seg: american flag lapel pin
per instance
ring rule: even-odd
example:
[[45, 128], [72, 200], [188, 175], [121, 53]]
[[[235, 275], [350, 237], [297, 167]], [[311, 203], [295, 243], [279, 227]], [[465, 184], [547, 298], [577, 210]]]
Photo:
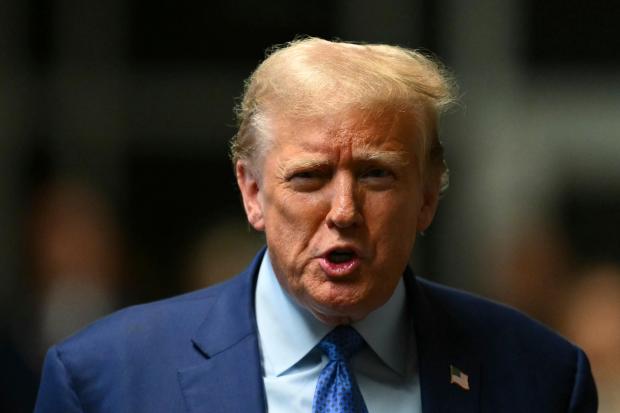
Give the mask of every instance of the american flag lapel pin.
[[466, 374], [456, 367], [450, 364], [450, 383], [458, 385], [462, 389], [467, 391], [470, 390], [469, 383], [469, 379], [467, 374]]

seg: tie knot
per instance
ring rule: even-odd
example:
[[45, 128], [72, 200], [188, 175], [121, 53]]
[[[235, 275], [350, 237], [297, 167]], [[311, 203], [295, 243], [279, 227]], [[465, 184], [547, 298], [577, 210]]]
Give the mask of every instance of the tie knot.
[[351, 357], [364, 346], [365, 342], [359, 333], [353, 328], [349, 326], [338, 326], [323, 338], [319, 343], [319, 347], [327, 356], [331, 361], [338, 360], [347, 360]]

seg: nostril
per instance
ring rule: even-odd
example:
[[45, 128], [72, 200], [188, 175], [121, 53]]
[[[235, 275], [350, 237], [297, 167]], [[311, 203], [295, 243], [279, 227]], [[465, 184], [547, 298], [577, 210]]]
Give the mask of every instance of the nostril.
[[345, 207], [341, 205], [341, 206], [334, 209], [330, 212], [327, 218], [328, 225], [337, 227], [344, 228], [356, 225], [362, 223], [362, 216], [360, 212], [352, 205]]
[[355, 187], [349, 183], [342, 183], [333, 194], [331, 209], [327, 218], [328, 219], [327, 223], [329, 227], [345, 228], [357, 225], [362, 221], [361, 211], [359, 211], [359, 208]]

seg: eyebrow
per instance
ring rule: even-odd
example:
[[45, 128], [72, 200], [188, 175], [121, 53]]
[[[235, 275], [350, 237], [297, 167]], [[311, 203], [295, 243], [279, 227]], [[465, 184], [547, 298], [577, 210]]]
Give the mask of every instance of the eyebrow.
[[[376, 162], [397, 167], [403, 167], [409, 164], [407, 157], [407, 153], [403, 151], [389, 151], [367, 150], [360, 151], [355, 151], [353, 156], [355, 161], [360, 162]], [[291, 159], [281, 164], [278, 168], [282, 174], [286, 171], [304, 169], [311, 169], [324, 167], [329, 165], [330, 161], [327, 159], [321, 159], [317, 157], [308, 156], [306, 157]]]
[[389, 165], [398, 166], [405, 166], [409, 164], [407, 153], [403, 151], [389, 151], [367, 150], [363, 150], [365, 151], [354, 152], [354, 159], [360, 161], [372, 161], [382, 163]]
[[321, 160], [316, 158], [309, 157], [305, 158], [301, 158], [291, 159], [281, 164], [279, 170], [303, 169], [310, 169], [325, 166], [329, 164], [329, 161], [326, 159]]

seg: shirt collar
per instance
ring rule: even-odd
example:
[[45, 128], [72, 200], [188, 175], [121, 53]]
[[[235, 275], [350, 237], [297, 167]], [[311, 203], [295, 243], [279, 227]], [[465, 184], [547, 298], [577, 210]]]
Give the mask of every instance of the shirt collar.
[[[276, 277], [267, 250], [260, 267], [255, 295], [256, 315], [265, 376], [279, 376], [292, 367], [308, 354], [332, 328], [322, 323], [290, 297], [281, 287]], [[352, 324], [364, 338], [372, 350], [392, 369], [401, 375], [406, 374], [407, 358], [408, 329], [406, 309], [406, 295], [403, 281], [401, 278], [394, 293], [387, 303], [370, 314], [365, 319]]]
[[402, 277], [393, 294], [385, 304], [369, 314], [366, 318], [353, 324], [356, 330], [360, 333], [372, 350], [393, 370], [402, 376], [406, 374], [408, 364], [407, 360], [411, 353], [409, 338], [410, 331], [406, 307], [406, 291]]

